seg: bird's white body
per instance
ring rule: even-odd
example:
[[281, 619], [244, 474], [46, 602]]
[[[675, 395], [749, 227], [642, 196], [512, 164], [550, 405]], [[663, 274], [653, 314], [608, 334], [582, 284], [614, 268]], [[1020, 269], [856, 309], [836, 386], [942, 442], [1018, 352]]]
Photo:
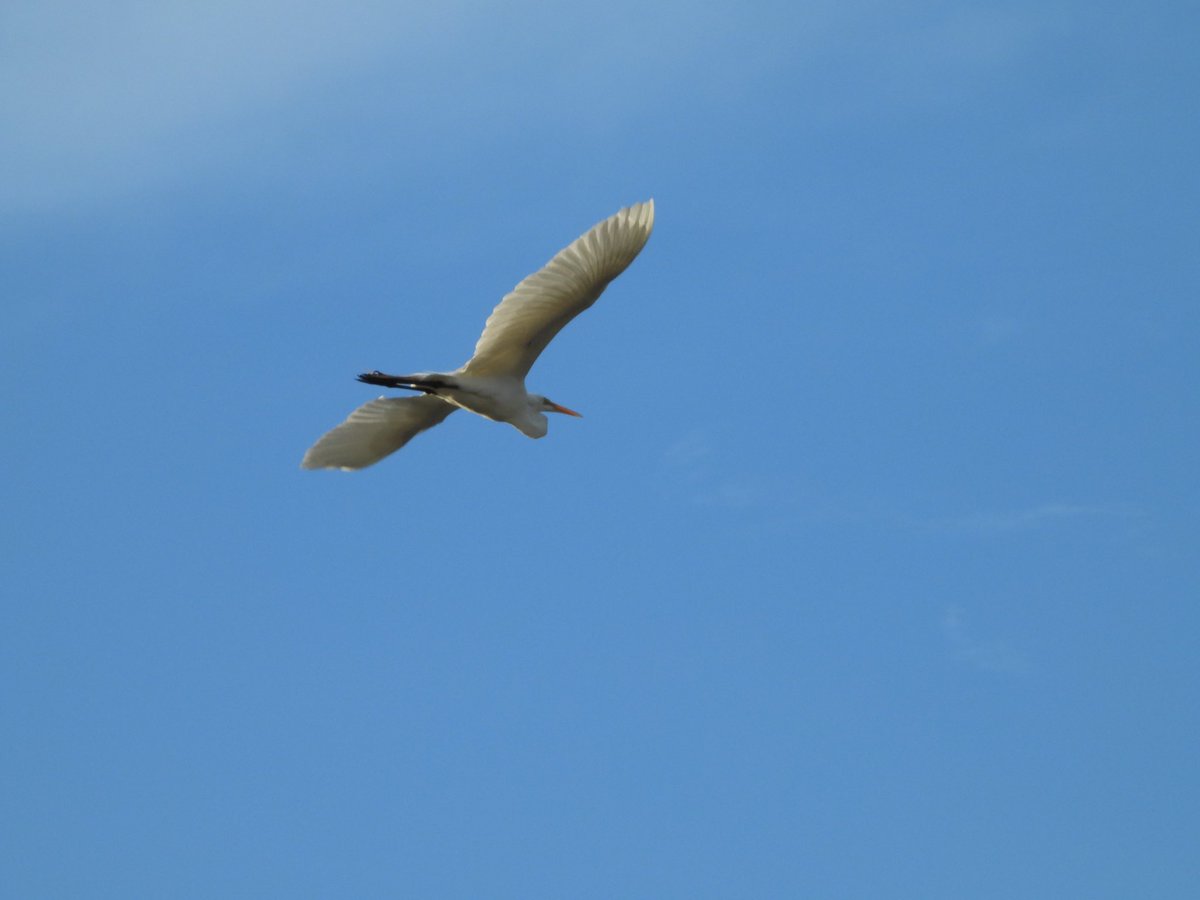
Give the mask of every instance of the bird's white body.
[[543, 437], [548, 431], [546, 416], [538, 410], [539, 404], [531, 401], [545, 399], [528, 393], [522, 379], [512, 376], [464, 376], [461, 369], [453, 373], [421, 373], [425, 378], [445, 382], [446, 386], [434, 390], [435, 395], [454, 406], [495, 421], [509, 423], [528, 436], [535, 438]]
[[421, 391], [418, 397], [382, 397], [363, 405], [309, 449], [300, 465], [305, 468], [338, 468], [350, 470], [366, 467], [403, 446], [415, 435], [441, 422], [458, 407], [493, 420], [510, 424], [531, 438], [541, 438], [548, 432], [547, 411], [579, 415], [525, 389], [525, 376], [546, 345], [570, 320], [595, 302], [607, 285], [633, 261], [647, 241], [654, 225], [653, 200], [623, 209], [594, 227], [552, 258], [542, 269], [523, 280], [492, 312], [470, 360], [454, 372], [396, 376], [373, 372], [358, 377], [368, 383]]

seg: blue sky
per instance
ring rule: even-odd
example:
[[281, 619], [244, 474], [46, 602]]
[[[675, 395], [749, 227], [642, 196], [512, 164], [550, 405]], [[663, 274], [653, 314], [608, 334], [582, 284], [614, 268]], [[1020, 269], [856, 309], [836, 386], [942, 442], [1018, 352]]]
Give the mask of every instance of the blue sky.
[[[0, 15], [0, 198], [4, 446], [0, 741], [4, 810], [0, 879], [13, 897], [1191, 897], [1198, 878], [1197, 552], [1198, 19], [1187, 3], [340, 3], [81, 4], [9, 2]], [[586, 416], [555, 419], [544, 441], [462, 414], [364, 473], [301, 472], [297, 464], [311, 441], [377, 392], [353, 381], [360, 370], [450, 369], [465, 360], [493, 303], [572, 238], [621, 206], [654, 196], [657, 228], [641, 258], [542, 356], [529, 385]]]

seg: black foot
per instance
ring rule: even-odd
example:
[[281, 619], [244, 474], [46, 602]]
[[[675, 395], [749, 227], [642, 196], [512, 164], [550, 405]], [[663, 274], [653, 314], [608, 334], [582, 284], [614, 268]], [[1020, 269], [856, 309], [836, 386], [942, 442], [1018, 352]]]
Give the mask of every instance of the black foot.
[[377, 370], [371, 372], [358, 375], [357, 380], [364, 383], [387, 387], [402, 387], [407, 384], [396, 376], [388, 375]]
[[448, 383], [441, 379], [416, 376], [390, 375], [377, 371], [358, 375], [357, 379], [361, 382], [379, 386], [419, 391], [423, 393], [435, 393], [438, 388], [447, 387]]

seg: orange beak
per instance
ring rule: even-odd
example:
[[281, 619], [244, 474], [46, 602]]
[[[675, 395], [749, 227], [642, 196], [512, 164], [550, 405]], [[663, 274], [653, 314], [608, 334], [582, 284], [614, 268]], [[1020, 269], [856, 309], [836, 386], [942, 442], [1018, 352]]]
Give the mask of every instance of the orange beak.
[[551, 411], [577, 417], [582, 417], [581, 414], [568, 408], [559, 405], [551, 401], [547, 401], [551, 407]]

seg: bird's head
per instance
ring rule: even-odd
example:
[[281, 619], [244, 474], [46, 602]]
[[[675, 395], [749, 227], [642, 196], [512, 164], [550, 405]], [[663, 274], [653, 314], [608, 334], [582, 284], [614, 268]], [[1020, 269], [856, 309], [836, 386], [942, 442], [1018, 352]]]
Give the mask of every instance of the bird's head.
[[529, 437], [538, 438], [544, 437], [548, 430], [548, 422], [545, 412], [555, 412], [580, 417], [579, 413], [559, 405], [541, 395], [530, 394], [526, 395], [527, 412], [523, 415], [508, 421]]
[[580, 413], [559, 405], [543, 396], [537, 395], [533, 395], [532, 399], [535, 411], [540, 412], [552, 412], [564, 414], [576, 417], [582, 417]]

